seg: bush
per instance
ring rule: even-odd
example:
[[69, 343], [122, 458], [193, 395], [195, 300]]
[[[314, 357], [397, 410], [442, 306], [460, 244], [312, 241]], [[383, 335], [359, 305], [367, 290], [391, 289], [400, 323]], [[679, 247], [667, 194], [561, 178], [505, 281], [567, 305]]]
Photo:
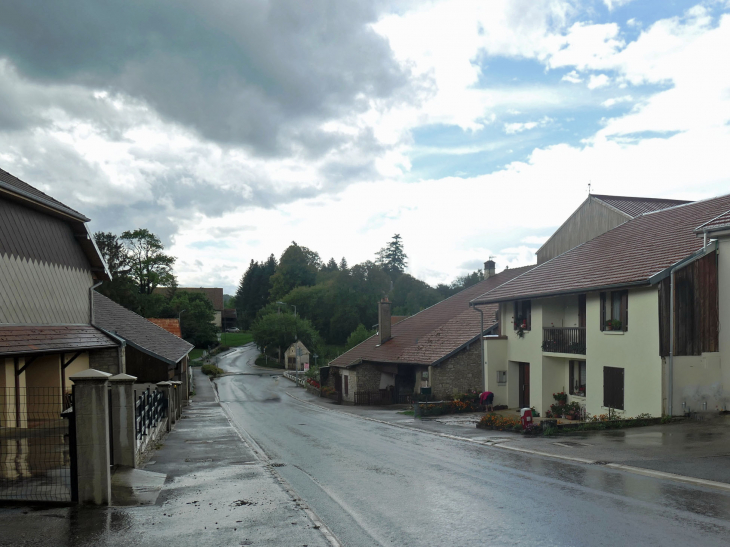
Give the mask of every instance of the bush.
[[476, 426], [480, 428], [504, 431], [507, 430], [515, 430], [515, 427], [519, 425], [521, 428], [521, 422], [518, 418], [514, 418], [491, 414], [486, 414]]
[[216, 377], [221, 375], [225, 373], [225, 371], [213, 364], [206, 364], [201, 367], [201, 371], [205, 374], [209, 376]]

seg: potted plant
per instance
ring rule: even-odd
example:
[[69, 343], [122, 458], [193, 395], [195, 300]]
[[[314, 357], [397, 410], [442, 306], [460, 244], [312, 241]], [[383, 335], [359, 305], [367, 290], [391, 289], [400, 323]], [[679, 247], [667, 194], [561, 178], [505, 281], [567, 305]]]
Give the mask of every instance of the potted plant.
[[605, 324], [605, 330], [610, 331], [612, 331], [612, 320], [607, 320]]
[[615, 319], [611, 321], [611, 325], [613, 329], [614, 330], [618, 331], [622, 330], [622, 322], [619, 320]]

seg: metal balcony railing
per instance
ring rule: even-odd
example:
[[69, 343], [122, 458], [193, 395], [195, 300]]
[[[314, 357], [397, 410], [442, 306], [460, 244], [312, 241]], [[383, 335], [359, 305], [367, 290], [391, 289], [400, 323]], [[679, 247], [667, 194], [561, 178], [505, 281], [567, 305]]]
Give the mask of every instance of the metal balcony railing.
[[582, 355], [586, 355], [586, 329], [583, 327], [543, 327], [543, 339], [542, 348], [543, 352], [574, 354]]

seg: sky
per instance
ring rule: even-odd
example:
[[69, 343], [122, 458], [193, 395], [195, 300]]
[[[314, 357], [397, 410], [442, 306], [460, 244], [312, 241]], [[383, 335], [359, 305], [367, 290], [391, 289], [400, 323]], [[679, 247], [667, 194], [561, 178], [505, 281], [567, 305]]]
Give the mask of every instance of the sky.
[[370, 259], [397, 233], [402, 235], [411, 274], [435, 285], [482, 267], [492, 255], [498, 270], [535, 263], [535, 251], [592, 191], [599, 194], [698, 199], [730, 193], [730, 0], [462, 0], [424, 1], [300, 0], [11, 1], [0, 4], [0, 167], [92, 218], [90, 230], [115, 232], [146, 227], [158, 235], [177, 260], [175, 270], [181, 286], [221, 286], [231, 295], [250, 261], [280, 255], [293, 240], [318, 252], [324, 260], [346, 258], [350, 265]]

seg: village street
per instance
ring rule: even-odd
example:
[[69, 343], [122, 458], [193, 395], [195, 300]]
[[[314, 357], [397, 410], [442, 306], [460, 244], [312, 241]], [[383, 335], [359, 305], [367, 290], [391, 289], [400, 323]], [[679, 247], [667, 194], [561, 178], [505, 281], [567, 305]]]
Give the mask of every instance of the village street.
[[725, 545], [730, 531], [730, 496], [722, 492], [611, 470], [601, 466], [574, 464], [535, 456], [523, 455], [434, 436], [424, 432], [393, 427], [303, 403], [289, 395], [303, 392], [278, 374], [251, 367], [256, 354], [254, 348], [246, 347], [220, 358], [219, 366], [237, 374], [217, 379], [220, 402], [239, 429], [268, 459], [344, 545], [449, 545], [474, 543], [549, 545], [679, 545], [684, 544]]

